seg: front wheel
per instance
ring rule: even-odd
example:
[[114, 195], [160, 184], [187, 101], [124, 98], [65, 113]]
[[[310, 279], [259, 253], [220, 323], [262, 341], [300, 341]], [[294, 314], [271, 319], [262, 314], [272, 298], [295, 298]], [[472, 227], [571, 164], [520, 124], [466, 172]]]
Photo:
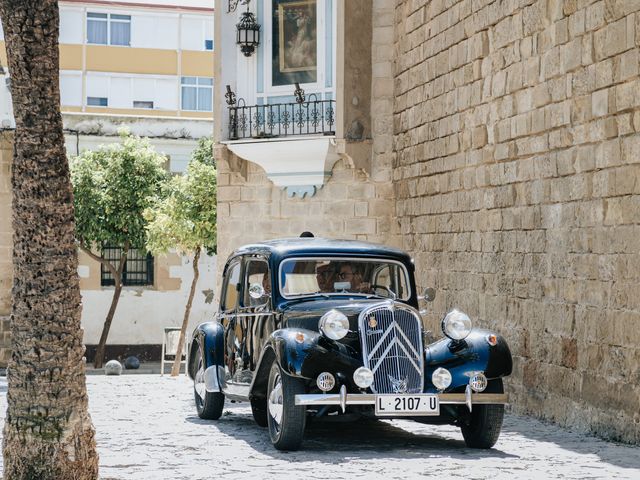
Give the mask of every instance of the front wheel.
[[[460, 426], [466, 445], [471, 448], [488, 449], [493, 447], [498, 440], [503, 422], [504, 412], [504, 405], [500, 404], [488, 404], [484, 405], [474, 405], [467, 424]], [[488, 388], [484, 391], [488, 393], [503, 393], [503, 386], [501, 378], [489, 382]]]
[[299, 449], [303, 438], [306, 419], [306, 410], [304, 406], [295, 406], [295, 394], [305, 394], [304, 382], [300, 379], [292, 377], [283, 373], [276, 360], [274, 361], [270, 371], [267, 396], [267, 419], [271, 441], [276, 449], [293, 451]]
[[197, 366], [197, 370], [194, 376], [194, 397], [198, 416], [203, 419], [216, 420], [220, 418], [222, 414], [224, 406], [224, 394], [217, 392], [208, 392], [205, 387], [204, 364], [200, 348], [197, 348], [195, 362]]

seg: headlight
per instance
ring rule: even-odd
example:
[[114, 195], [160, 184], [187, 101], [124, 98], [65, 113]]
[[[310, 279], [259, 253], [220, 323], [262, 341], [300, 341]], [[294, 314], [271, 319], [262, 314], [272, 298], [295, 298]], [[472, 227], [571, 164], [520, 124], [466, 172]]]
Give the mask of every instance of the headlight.
[[333, 340], [339, 340], [346, 336], [349, 330], [349, 322], [347, 317], [342, 313], [337, 310], [330, 310], [322, 316], [319, 322], [319, 329], [324, 335]]
[[468, 315], [456, 309], [454, 309], [446, 315], [442, 321], [442, 332], [448, 337], [453, 340], [461, 340], [467, 337], [471, 331], [472, 327], [472, 323]]
[[439, 390], [443, 390], [450, 386], [452, 379], [451, 373], [447, 369], [440, 367], [435, 370], [432, 375], [432, 382], [435, 387]]

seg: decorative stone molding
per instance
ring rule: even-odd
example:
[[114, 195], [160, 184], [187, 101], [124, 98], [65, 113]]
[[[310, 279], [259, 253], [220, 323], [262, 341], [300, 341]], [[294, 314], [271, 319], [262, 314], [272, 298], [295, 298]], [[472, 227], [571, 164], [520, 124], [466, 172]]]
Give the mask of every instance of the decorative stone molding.
[[301, 197], [314, 195], [326, 182], [331, 175], [331, 171], [334, 165], [340, 158], [336, 145], [335, 137], [330, 136], [309, 136], [305, 137], [268, 139], [255, 139], [223, 142], [231, 152], [243, 159], [256, 164], [264, 169], [268, 178], [277, 186], [287, 191], [289, 197], [297, 196]]

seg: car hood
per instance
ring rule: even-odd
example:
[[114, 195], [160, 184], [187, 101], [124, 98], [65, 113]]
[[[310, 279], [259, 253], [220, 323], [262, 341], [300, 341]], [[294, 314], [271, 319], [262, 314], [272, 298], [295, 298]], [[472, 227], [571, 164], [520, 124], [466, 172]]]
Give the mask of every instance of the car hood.
[[291, 328], [302, 328], [315, 331], [319, 331], [318, 324], [319, 320], [323, 314], [333, 309], [340, 311], [349, 318], [350, 330], [358, 332], [358, 315], [365, 309], [373, 305], [388, 301], [381, 298], [352, 298], [338, 297], [340, 298], [304, 300], [288, 304], [282, 310], [283, 314], [284, 326]]

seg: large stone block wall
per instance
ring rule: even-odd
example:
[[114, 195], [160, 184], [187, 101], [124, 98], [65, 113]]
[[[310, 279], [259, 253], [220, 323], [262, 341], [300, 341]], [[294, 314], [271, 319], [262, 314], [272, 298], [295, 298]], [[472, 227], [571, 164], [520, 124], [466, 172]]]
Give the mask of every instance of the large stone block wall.
[[436, 285], [440, 293], [428, 321], [434, 326], [446, 309], [455, 305], [465, 309], [483, 326], [496, 329], [507, 337], [515, 357], [514, 373], [507, 383], [514, 411], [526, 412], [607, 437], [640, 443], [640, 143], [640, 2], [633, 0], [431, 0], [397, 0], [395, 15], [395, 188], [404, 246], [415, 255], [420, 286]]
[[[238, 247], [248, 243], [282, 237], [297, 237], [304, 231], [311, 231], [316, 235], [330, 238], [357, 239], [384, 243], [393, 231], [392, 219], [393, 207], [393, 187], [389, 181], [376, 182], [360, 169], [356, 169], [347, 161], [341, 160], [334, 166], [331, 178], [313, 197], [289, 197], [285, 191], [275, 186], [267, 177], [263, 169], [253, 163], [241, 161], [244, 172], [233, 171], [225, 159], [218, 159], [218, 248], [219, 268], [223, 267], [229, 254]], [[389, 167], [386, 175], [391, 175]]]

